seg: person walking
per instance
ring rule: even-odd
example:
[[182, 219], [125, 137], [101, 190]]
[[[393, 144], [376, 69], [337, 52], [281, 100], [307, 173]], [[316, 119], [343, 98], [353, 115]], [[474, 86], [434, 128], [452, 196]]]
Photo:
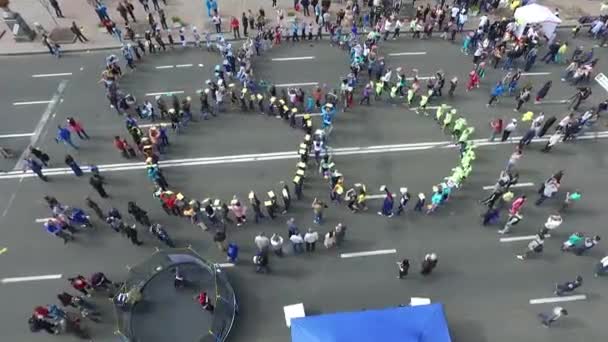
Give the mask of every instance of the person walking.
[[55, 11], [57, 17], [60, 18], [64, 18], [64, 16], [61, 9], [59, 4], [57, 0], [49, 0], [49, 4], [52, 6]]
[[90, 291], [92, 288], [84, 276], [80, 275], [78, 275], [75, 277], [68, 278], [68, 281], [73, 288], [87, 297], [91, 297]]
[[138, 236], [138, 232], [135, 224], [131, 225], [125, 225], [124, 228], [124, 232], [126, 236], [130, 240], [133, 245], [139, 246], [143, 244], [143, 242], [139, 241]]
[[125, 23], [125, 25], [129, 25], [128, 15], [128, 11], [124, 3], [120, 2], [119, 2], [116, 8], [117, 11], [124, 21]]
[[423, 261], [422, 260], [421, 269], [421, 274], [424, 276], [430, 275], [435, 267], [437, 266], [438, 260], [437, 255], [434, 253], [429, 253], [431, 254], [426, 254]]
[[522, 260], [524, 260], [528, 258], [532, 255], [536, 253], [537, 254], [542, 253], [544, 245], [544, 242], [545, 236], [542, 232], [537, 234], [536, 234], [533, 240], [529, 242], [526, 249], [523, 254], [516, 255], [517, 259]]
[[75, 160], [74, 160], [72, 156], [68, 154], [69, 155], [66, 155], [64, 160], [66, 165], [71, 168], [75, 176], [79, 177], [83, 175], [83, 171], [82, 170]]
[[407, 276], [410, 265], [410, 263], [408, 259], [406, 258], [401, 261], [402, 262], [397, 262], [398, 268], [398, 274], [397, 278], [400, 279], [401, 279], [406, 276]]
[[513, 201], [510, 209], [509, 212], [511, 215], [515, 215], [519, 213], [526, 202], [527, 198], [526, 199], [526, 195], [523, 195], [517, 198]]
[[86, 206], [93, 210], [96, 214], [100, 220], [105, 221], [105, 216], [102, 210], [98, 204], [89, 197], [87, 197], [86, 196], [85, 201]]
[[502, 81], [498, 81], [497, 83], [492, 90], [491, 95], [489, 101], [486, 105], [487, 107], [492, 106], [495, 102], [497, 103], [498, 102], [498, 98], [501, 97], [504, 92], [504, 86]]
[[42, 180], [46, 182], [48, 181], [48, 179], [42, 172], [42, 165], [33, 159], [31, 158], [28, 158], [24, 159], [24, 165], [23, 172], [25, 173], [28, 169], [32, 171], [34, 173]]
[[497, 136], [498, 136], [502, 135], [503, 129], [503, 122], [502, 118], [496, 118], [490, 122], [491, 134], [489, 141], [493, 142]]
[[213, 240], [220, 251], [224, 252], [227, 250], [225, 226], [222, 227], [224, 228], [217, 229], [213, 237]]
[[567, 316], [568, 315], [568, 311], [563, 308], [559, 306], [555, 306], [550, 313], [539, 313], [538, 316], [540, 320], [542, 325], [547, 328], [549, 328], [552, 324], [558, 320], [563, 316]]
[[542, 191], [538, 194], [541, 194], [535, 203], [538, 206], [543, 203], [546, 199], [551, 198], [554, 194], [558, 192], [560, 184], [559, 184], [555, 179], [551, 178], [545, 182]]
[[83, 43], [88, 42], [88, 40], [84, 35], [82, 32], [82, 29], [77, 25], [75, 21], [73, 21], [71, 27], [70, 25], [70, 30], [76, 37], [79, 41]]
[[48, 167], [50, 163], [50, 159], [49, 155], [38, 148], [31, 146], [29, 146], [29, 150], [31, 154], [32, 155], [38, 159], [45, 167]]
[[552, 85], [552, 81], [550, 80], [549, 80], [541, 87], [537, 93], [534, 104], [540, 104], [541, 102], [548, 93]]
[[303, 252], [304, 250], [304, 240], [302, 236], [298, 233], [297, 233], [290, 235], [289, 239], [292, 244], [292, 247], [295, 255]]
[[501, 142], [505, 142], [514, 131], [516, 130], [517, 126], [517, 119], [513, 118], [509, 124], [504, 128], [501, 139]]
[[68, 117], [67, 120], [67, 125], [68, 127], [72, 132], [77, 134], [79, 138], [85, 140], [89, 140], [90, 138], [84, 129], [83, 125], [72, 117]]
[[137, 22], [137, 21], [134, 15], [134, 5], [128, 0], [123, 0], [124, 7], [125, 7], [130, 17], [132, 18], [133, 22]]
[[77, 150], [78, 150], [78, 146], [75, 145], [72, 140], [70, 130], [60, 125], [57, 126], [58, 131], [57, 132], [57, 136], [55, 139], [56, 143], [62, 142], [67, 146], [69, 146]]
[[102, 177], [98, 175], [93, 174], [89, 179], [89, 183], [98, 193], [102, 198], [108, 198], [109, 196], [105, 190], [103, 184], [104, 182]]
[[523, 216], [518, 213], [509, 216], [503, 228], [504, 229], [498, 230], [498, 233], [503, 235], [509, 233], [512, 227], [520, 222], [523, 218]]

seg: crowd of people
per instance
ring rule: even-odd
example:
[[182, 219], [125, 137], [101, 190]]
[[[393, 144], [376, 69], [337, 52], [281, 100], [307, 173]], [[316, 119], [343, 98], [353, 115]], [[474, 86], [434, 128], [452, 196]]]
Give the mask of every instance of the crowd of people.
[[[348, 184], [331, 152], [332, 131], [341, 112], [374, 102], [402, 103], [421, 117], [432, 117], [458, 148], [459, 164], [427, 191], [416, 194], [412, 211], [431, 215], [449, 202], [454, 191], [462, 186], [471, 173], [476, 156], [472, 135], [476, 130], [457, 109], [443, 103], [445, 98], [453, 96], [459, 79], [451, 77], [447, 94], [443, 91], [447, 78], [441, 69], [424, 84], [415, 70], [387, 66], [380, 48], [391, 32], [396, 39], [403, 23], [394, 13], [378, 13], [374, 9], [361, 16], [356, 0], [334, 25], [325, 20], [325, 13], [316, 16], [315, 24], [329, 31], [332, 43], [345, 50], [349, 71], [336, 88], [314, 87], [309, 91], [298, 87], [282, 89], [254, 77], [253, 59], [265, 49], [282, 41], [283, 29], [292, 40], [312, 38], [309, 25], [286, 27], [281, 22], [275, 27], [257, 26], [257, 32], [244, 30], [245, 42], [237, 49], [221, 35], [214, 40], [207, 34], [204, 46], [221, 54], [222, 64], [214, 67], [214, 75], [199, 93], [200, 115], [194, 116], [191, 96], [180, 99], [176, 94], [159, 95], [152, 101], [139, 101], [119, 85], [123, 73], [118, 56], [109, 55], [100, 81], [111, 108], [119, 114], [133, 143], [120, 136], [114, 136], [113, 144], [123, 158], [144, 160], [147, 178], [154, 184], [153, 195], [167, 215], [183, 218], [196, 227], [210, 233], [210, 237], [231, 263], [239, 262], [239, 246], [228, 238], [227, 226], [233, 224], [237, 227], [290, 214], [292, 200], [302, 200], [305, 183], [317, 175], [327, 183], [327, 201], [318, 195], [312, 202], [313, 224], [322, 227], [329, 204], [344, 205], [354, 213], [367, 212], [368, 190], [364, 182]], [[177, 134], [195, 120], [207, 120], [226, 111], [248, 111], [281, 118], [290, 126], [301, 130], [303, 135], [291, 187], [283, 181], [263, 195], [250, 191], [245, 202], [237, 195], [227, 201], [211, 197], [200, 200], [172, 188], [158, 162], [169, 150], [169, 127]], [[557, 142], [571, 140], [594, 123], [608, 106], [605, 102], [579, 115], [574, 112], [591, 93], [587, 86], [578, 87], [570, 103], [572, 111], [553, 128], [556, 118], [525, 111], [520, 121], [531, 121], [531, 127], [521, 139], [489, 196], [480, 202], [488, 208], [483, 215], [483, 225], [499, 224], [502, 211], [507, 211], [506, 222], [498, 233], [507, 235], [523, 218], [522, 211], [527, 201], [526, 195], [516, 196], [512, 190], [519, 178], [517, 165], [532, 141], [554, 131], [543, 150], [548, 153]], [[531, 98], [532, 85], [517, 86], [523, 72], [517, 68], [518, 58], [523, 57], [525, 72], [532, 67], [542, 38], [534, 27], [529, 27], [521, 38], [514, 36], [513, 21], [500, 20], [493, 23], [483, 16], [478, 29], [465, 36], [462, 52], [473, 55], [474, 68], [469, 75], [466, 91], [473, 91], [485, 77], [487, 63], [508, 72], [493, 89], [488, 106], [494, 105], [505, 93], [516, 94], [516, 112]], [[311, 227], [300, 231], [294, 219], [287, 220], [287, 240], [279, 232], [268, 236], [262, 231], [253, 240], [256, 250], [252, 259], [256, 272], [270, 272], [270, 255], [284, 257], [288, 239], [293, 253], [314, 252], [320, 238], [326, 249], [339, 248], [344, 242], [347, 229], [343, 222], [321, 233]], [[81, 209], [64, 205], [52, 196], [45, 196], [53, 217], [44, 222], [44, 230], [67, 243], [75, 240], [74, 234], [92, 227], [91, 218]], [[596, 63], [592, 52], [575, 51], [570, 59], [566, 58], [567, 42], [552, 41], [543, 61], [547, 63], [577, 63], [565, 71], [564, 78], [576, 85], [586, 82]], [[466, 8], [420, 7], [410, 28], [416, 33], [419, 28], [429, 38], [437, 22], [441, 31], [448, 14], [447, 32], [459, 32], [466, 21]], [[90, 297], [90, 289], [105, 288], [115, 295], [113, 283], [96, 273], [88, 280], [80, 275], [69, 280], [82, 297], [60, 293], [60, 303], [78, 309], [84, 318], [96, 317], [94, 306], [84, 297]], [[517, 258], [525, 260], [541, 255], [545, 239], [563, 222], [563, 217], [582, 196], [580, 189], [566, 192], [559, 212], [551, 213], [543, 228]], [[63, 310], [53, 305], [36, 307], [30, 321], [32, 331], [44, 330], [53, 334], [66, 330], [66, 321], [78, 332], [78, 319], [70, 319]], [[136, 226], [127, 223], [118, 209], [112, 208], [106, 213], [93, 199], [87, 198], [85, 204], [103, 222], [137, 246], [141, 245]], [[412, 197], [408, 187], [400, 186], [398, 195], [382, 184], [378, 190], [384, 195], [379, 215], [387, 218], [402, 215]], [[164, 46], [159, 33], [146, 33], [146, 43], [126, 44], [122, 50], [127, 67], [134, 69], [138, 60]], [[163, 227], [149, 219], [146, 210], [129, 201], [128, 213], [155, 238], [172, 248], [175, 244]], [[81, 122], [69, 117], [66, 125], [58, 127], [57, 140], [72, 149], [79, 149], [72, 139], [74, 133], [85, 143], [89, 138]], [[562, 246], [562, 250], [581, 255], [599, 242], [601, 237], [576, 232]], [[38, 147], [31, 147], [25, 166], [46, 182], [42, 169], [49, 165], [51, 158]], [[542, 183], [536, 205], [557, 196], [565, 172], [559, 171]], [[518, 119], [512, 118], [506, 126], [502, 118], [491, 122], [491, 142], [498, 136], [506, 142], [517, 127]], [[102, 198], [110, 197], [105, 189], [106, 181], [94, 164], [84, 170], [90, 171], [89, 182]], [[438, 263], [437, 253], [429, 251], [420, 259], [422, 276], [430, 275]], [[555, 286], [557, 296], [570, 292], [582, 285], [582, 277]], [[559, 306], [552, 314], [541, 314], [542, 323], [548, 326], [568, 312]], [[123, 0], [119, 12], [126, 24], [135, 18], [129, 8], [129, 1]], [[204, 310], [212, 312], [214, 306], [204, 290], [196, 298]], [[79, 178], [85, 173], [69, 153], [64, 161]], [[407, 277], [410, 265], [410, 258], [398, 261], [398, 278]], [[170, 125], [156, 124], [146, 131], [138, 123], [145, 119], [155, 123], [157, 119], [168, 120]], [[550, 80], [537, 92], [536, 102], [541, 103], [551, 87]], [[605, 257], [597, 266], [596, 275], [608, 273], [608, 262]], [[208, 15], [217, 17], [217, 2], [207, 0]], [[368, 34], [359, 34], [357, 22], [369, 22]], [[321, 124], [317, 128], [310, 114], [314, 111], [321, 111]], [[342, 20], [352, 21], [352, 30], [344, 33]], [[244, 12], [242, 21], [245, 26], [254, 22]], [[232, 27], [235, 37], [240, 37], [238, 20]], [[193, 27], [195, 45], [200, 46], [200, 38]], [[160, 31], [150, 20], [151, 32]], [[434, 114], [428, 105], [437, 102]]]

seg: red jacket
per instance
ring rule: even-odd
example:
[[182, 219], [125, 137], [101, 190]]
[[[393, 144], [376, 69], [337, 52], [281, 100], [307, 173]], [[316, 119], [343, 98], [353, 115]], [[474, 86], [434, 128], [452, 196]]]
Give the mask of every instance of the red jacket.
[[239, 23], [238, 19], [234, 18], [233, 18], [230, 23], [230, 25], [232, 29], [236, 29], [239, 28]]
[[119, 139], [115, 139], [114, 141], [114, 145], [118, 150], [122, 151], [126, 150], [126, 147], [124, 141]]

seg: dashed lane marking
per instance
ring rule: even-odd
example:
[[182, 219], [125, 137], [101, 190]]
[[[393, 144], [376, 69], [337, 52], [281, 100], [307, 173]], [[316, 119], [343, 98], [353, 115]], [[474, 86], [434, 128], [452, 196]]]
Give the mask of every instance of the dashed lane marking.
[[32, 101], [14, 102], [13, 105], [15, 106], [19, 106], [37, 104], [48, 104], [52, 102], [52, 100], [44, 100], [40, 101]]
[[286, 61], [305, 60], [311, 60], [315, 59], [315, 56], [304, 56], [302, 57], [293, 57], [277, 58], [273, 58], [270, 60], [275, 61]]
[[68, 72], [70, 73], [63, 73], [45, 74], [35, 74], [31, 76], [34, 78], [38, 78], [55, 77], [66, 76], [70, 76], [74, 73]]
[[393, 53], [389, 53], [388, 56], [412, 56], [421, 55], [425, 55], [428, 53], [426, 52], [423, 51], [419, 52], [403, 52]]
[[587, 296], [583, 294], [578, 295], [564, 296], [556, 297], [540, 298], [536, 299], [532, 299], [528, 302], [531, 304], [540, 304], [551, 303], [564, 302], [575, 301], [586, 300]]
[[35, 281], [46, 280], [51, 280], [60, 279], [62, 278], [62, 274], [52, 274], [50, 275], [31, 276], [19, 277], [7, 278], [3, 278], [0, 282], [4, 284], [12, 283], [25, 282]]
[[[537, 235], [528, 235], [526, 236], [522, 236], [504, 237], [499, 239], [500, 242], [507, 242], [526, 241], [536, 239]], [[549, 234], [545, 234], [545, 238], [551, 237], [551, 235]]]
[[0, 138], [15, 138], [26, 137], [30, 137], [34, 135], [33, 131], [32, 133], [22, 133], [4, 134], [0, 134]]
[[184, 92], [183, 90], [176, 90], [178, 91], [174, 91], [156, 92], [146, 93], [145, 96], [151, 96], [166, 95], [181, 94], [185, 93]]
[[359, 257], [372, 256], [379, 255], [394, 254], [397, 252], [396, 249], [387, 249], [383, 250], [380, 250], [368, 251], [349, 253], [344, 253], [340, 254], [341, 259], [342, 258], [352, 258]]
[[[535, 185], [535, 184], [531, 182], [524, 182], [522, 183], [518, 183], [511, 186], [510, 188], [514, 188], [531, 187]], [[494, 189], [494, 185], [489, 185], [487, 186], [483, 186], [483, 190], [490, 190]]]

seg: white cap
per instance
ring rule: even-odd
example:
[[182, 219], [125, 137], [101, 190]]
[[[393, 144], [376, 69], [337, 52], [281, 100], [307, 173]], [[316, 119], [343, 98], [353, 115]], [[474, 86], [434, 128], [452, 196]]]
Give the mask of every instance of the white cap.
[[400, 193], [403, 194], [407, 193], [408, 189], [407, 187], [401, 187], [400, 189]]
[[381, 191], [386, 191], [386, 189], [387, 189], [385, 185], [381, 185], [380, 189], [378, 190]]
[[517, 122], [517, 120], [518, 119], [514, 118], [512, 120], [513, 123]]

